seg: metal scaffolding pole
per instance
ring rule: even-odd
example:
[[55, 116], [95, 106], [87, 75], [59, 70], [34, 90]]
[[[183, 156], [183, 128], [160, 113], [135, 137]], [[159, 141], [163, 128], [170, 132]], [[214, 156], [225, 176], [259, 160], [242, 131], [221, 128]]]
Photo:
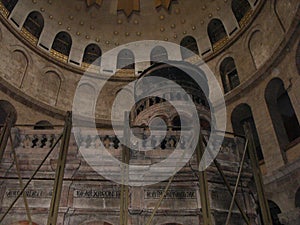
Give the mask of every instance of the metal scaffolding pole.
[[233, 194], [230, 206], [228, 215], [226, 221], [225, 225], [229, 225], [230, 220], [234, 204], [236, 197], [235, 199], [238, 189], [238, 187], [242, 173], [243, 168], [245, 160], [245, 158], [247, 150], [246, 147], [247, 149], [247, 143], [249, 142], [246, 142], [245, 148], [243, 154], [239, 170], [238, 175], [236, 182], [236, 183]]
[[13, 123], [13, 119], [10, 113], [7, 117], [3, 127], [1, 131], [0, 140], [0, 163], [2, 162], [3, 156], [6, 148], [10, 133], [11, 128]]
[[[234, 196], [234, 194], [230, 185], [230, 184], [227, 179], [219, 163], [216, 159], [214, 159], [214, 163], [223, 180], [223, 181], [229, 192], [232, 197]], [[250, 223], [249, 219], [239, 203], [236, 198], [233, 198], [235, 203], [239, 210], [243, 218], [247, 225], [250, 225]], [[245, 149], [246, 148], [248, 144], [248, 140], [245, 145]]]
[[71, 134], [72, 124], [72, 113], [68, 111], [66, 118], [63, 134], [62, 139], [62, 143], [61, 143], [59, 156], [57, 164], [55, 179], [53, 188], [53, 192], [49, 212], [47, 225], [55, 225], [57, 224], [57, 220], [60, 201], [62, 189], [62, 187], [64, 175], [65, 166], [68, 152], [69, 143]]
[[[211, 214], [209, 197], [208, 190], [208, 185], [207, 181], [206, 172], [204, 171], [199, 171], [199, 177], [200, 195], [201, 205], [203, 217], [203, 225], [212, 225]], [[200, 135], [196, 149], [197, 163], [199, 167], [201, 160], [201, 159], [204, 153], [204, 148], [203, 137], [204, 136]]]
[[[125, 123], [123, 136], [124, 140], [124, 143], [122, 151], [122, 180], [120, 198], [120, 225], [127, 225], [128, 223], [128, 215], [129, 195], [129, 189], [128, 185], [129, 173], [128, 169], [129, 165], [130, 155], [130, 150], [128, 146], [130, 146], [130, 139], [129, 134], [130, 136], [130, 131], [129, 124]], [[125, 112], [124, 117], [124, 121], [127, 121], [129, 117], [129, 112]]]
[[270, 211], [266, 197], [263, 183], [262, 176], [258, 162], [258, 160], [256, 152], [254, 140], [251, 128], [249, 124], [250, 123], [245, 123], [244, 126], [246, 137], [249, 140], [248, 149], [249, 156], [252, 168], [254, 179], [256, 186], [258, 196], [259, 204], [262, 215], [262, 220], [264, 225], [273, 225], [272, 221]]
[[[14, 159], [16, 167], [16, 169], [19, 181], [20, 189], [22, 190], [24, 187], [20, 169], [18, 160], [17, 155], [15, 149], [15, 148], [12, 137], [11, 133], [11, 131], [9, 135], [11, 146], [11, 150], [13, 154]], [[32, 225], [32, 221], [29, 207], [26, 194], [27, 193], [23, 192], [23, 197], [24, 205], [26, 210], [27, 218], [28, 216], [29, 225]]]

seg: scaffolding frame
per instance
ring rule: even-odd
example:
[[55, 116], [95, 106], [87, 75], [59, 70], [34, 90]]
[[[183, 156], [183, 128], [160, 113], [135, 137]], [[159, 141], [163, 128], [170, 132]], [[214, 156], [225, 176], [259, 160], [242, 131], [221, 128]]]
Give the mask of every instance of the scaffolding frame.
[[[64, 172], [67, 158], [72, 126], [72, 113], [67, 111], [63, 133], [58, 137], [56, 141], [28, 180], [24, 186], [20, 171], [19, 165], [12, 138], [11, 131], [13, 124], [12, 116], [8, 115], [5, 123], [1, 130], [0, 139], [0, 164], [2, 160], [9, 139], [11, 143], [11, 148], [16, 166], [19, 183], [21, 190], [11, 204], [0, 218], [0, 224], [1, 224], [20, 197], [23, 196], [24, 203], [29, 224], [33, 225], [25, 191], [28, 186], [57, 145], [61, 141], [60, 149], [54, 181], [53, 190], [48, 216], [47, 225], [56, 225], [57, 222], [59, 206], [64, 178]], [[236, 199], [236, 196], [242, 172], [247, 151], [248, 152], [256, 188], [260, 210], [262, 215], [261, 219], [264, 225], [272, 225], [272, 220], [263, 184], [262, 176], [258, 162], [251, 128], [249, 124], [245, 123], [244, 127], [245, 133], [245, 145], [237, 179], [233, 190], [224, 173], [219, 162], [215, 158], [213, 161], [227, 189], [232, 197], [228, 214], [225, 225], [229, 225], [234, 204], [236, 205], [245, 223], [250, 225], [249, 219], [239, 203]], [[198, 170], [199, 190], [200, 194], [201, 208], [204, 225], [212, 225], [211, 213], [207, 181], [206, 172]], [[121, 185], [120, 206], [120, 225], [128, 225], [129, 187], [126, 183]], [[146, 225], [151, 225], [154, 217], [168, 191], [171, 184], [176, 174], [169, 178], [169, 180], [165, 188], [149, 218]], [[200, 161], [205, 149], [205, 140], [201, 133], [196, 149], [197, 164], [199, 165]], [[129, 164], [130, 157], [130, 150], [127, 146], [123, 146], [122, 157], [122, 163]], [[128, 168], [123, 167], [123, 178], [128, 180]], [[124, 134], [128, 134], [130, 128], [125, 126], [124, 130]], [[225, 133], [241, 137], [230, 132]]]

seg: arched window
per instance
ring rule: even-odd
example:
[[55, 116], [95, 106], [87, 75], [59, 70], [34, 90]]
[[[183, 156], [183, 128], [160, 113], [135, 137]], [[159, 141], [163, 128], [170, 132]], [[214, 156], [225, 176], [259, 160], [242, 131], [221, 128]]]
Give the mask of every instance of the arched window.
[[298, 188], [298, 189], [295, 196], [295, 206], [296, 208], [300, 208], [300, 188]]
[[53, 125], [48, 121], [44, 120], [37, 122], [34, 127], [34, 130], [43, 130], [54, 129]]
[[299, 122], [296, 115], [288, 94], [284, 87], [284, 84], [281, 79], [277, 78], [273, 78], [268, 84], [265, 91], [265, 98], [274, 128], [281, 148], [285, 149], [289, 143], [300, 137], [300, 129]]
[[98, 45], [94, 44], [89, 44], [85, 49], [83, 58], [82, 62], [88, 64], [93, 64], [95, 62], [96, 65], [97, 63], [97, 66], [100, 66], [101, 60], [99, 57], [101, 57], [102, 53], [100, 47]]
[[8, 102], [4, 100], [0, 100], [0, 125], [2, 126], [5, 122], [8, 115], [10, 115], [12, 119], [13, 123], [15, 123], [17, 119], [17, 113], [13, 105]]
[[232, 10], [236, 18], [236, 20], [240, 23], [242, 20], [251, 9], [252, 9], [250, 4], [249, 4], [248, 0], [232, 0], [232, 5], [231, 3]]
[[224, 93], [226, 93], [231, 90], [238, 86], [240, 83], [239, 77], [238, 74], [234, 60], [232, 57], [226, 57], [222, 62], [220, 66], [220, 72], [224, 90]]
[[1, 0], [2, 3], [7, 10], [8, 12], [7, 16], [10, 14], [18, 2], [18, 0]]
[[151, 65], [156, 62], [160, 62], [167, 61], [168, 59], [168, 54], [165, 48], [161, 46], [157, 46], [153, 48], [150, 55]]
[[193, 56], [193, 53], [197, 55], [199, 55], [199, 49], [198, 51], [197, 41], [191, 36], [187, 36], [183, 38], [180, 44], [181, 48], [181, 54], [183, 59], [189, 58], [189, 57]]
[[213, 19], [209, 22], [208, 26], [208, 30], [207, 28], [209, 38], [214, 49], [214, 50], [218, 47], [220, 47], [218, 43], [227, 38], [228, 38], [225, 28], [221, 20], [217, 19]]
[[268, 204], [270, 209], [271, 216], [273, 224], [274, 225], [283, 225], [280, 222], [278, 215], [281, 214], [281, 210], [280, 209], [276, 203], [270, 200], [268, 200]]
[[246, 104], [239, 104], [233, 111], [231, 115], [231, 121], [234, 133], [238, 135], [245, 135], [245, 132], [244, 127], [245, 123], [248, 123], [251, 129], [253, 137], [256, 150], [257, 156], [260, 161], [264, 159], [260, 143], [259, 138], [254, 120], [250, 106]]
[[120, 51], [117, 58], [117, 69], [135, 69], [135, 59], [134, 55], [132, 51], [128, 49], [124, 49]]
[[69, 56], [72, 44], [72, 40], [70, 35], [68, 33], [64, 32], [59, 32], [56, 36], [52, 45], [51, 53], [57, 58], [65, 62], [68, 60], [68, 56]]
[[[30, 39], [36, 44], [39, 38], [44, 26], [44, 21], [43, 17], [40, 12], [34, 11], [29, 14], [24, 23], [23, 28], [28, 32], [25, 32], [26, 37], [28, 33], [31, 34], [29, 38]], [[23, 32], [24, 34], [24, 31]]]

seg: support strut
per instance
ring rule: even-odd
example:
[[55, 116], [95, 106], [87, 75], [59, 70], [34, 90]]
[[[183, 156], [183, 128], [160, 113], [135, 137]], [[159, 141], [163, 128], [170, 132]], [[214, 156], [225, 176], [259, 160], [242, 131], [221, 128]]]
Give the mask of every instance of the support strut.
[[61, 196], [64, 173], [66, 162], [67, 157], [70, 138], [71, 134], [72, 124], [72, 116], [71, 112], [67, 112], [66, 120], [62, 138], [62, 143], [61, 143], [59, 156], [57, 164], [55, 179], [54, 184], [52, 197], [49, 212], [47, 225], [55, 225], [57, 224], [57, 220], [60, 201]]

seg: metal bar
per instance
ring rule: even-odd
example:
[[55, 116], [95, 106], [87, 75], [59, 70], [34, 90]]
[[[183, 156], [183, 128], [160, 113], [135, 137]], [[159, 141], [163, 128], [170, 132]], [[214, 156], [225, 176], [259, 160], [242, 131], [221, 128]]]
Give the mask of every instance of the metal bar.
[[171, 176], [167, 185], [164, 190], [164, 191], [160, 197], [158, 202], [155, 207], [151, 215], [146, 224], [147, 225], [151, 225], [152, 219], [153, 221], [154, 216], [161, 204], [164, 198], [165, 197], [168, 190], [172, 182], [175, 175], [172, 176], [172, 178]]
[[124, 141], [122, 152], [122, 180], [120, 198], [120, 225], [127, 225], [128, 223], [128, 215], [129, 195], [128, 179], [129, 173], [128, 169], [130, 157], [130, 150], [128, 146], [130, 146], [129, 141], [130, 143], [130, 136], [129, 138], [130, 133], [129, 122], [127, 125], [126, 121], [128, 120], [129, 116], [129, 112], [125, 112], [124, 117], [124, 122], [125, 120], [124, 127], [124, 131], [123, 135]]
[[58, 139], [57, 139], [55, 143], [44, 158], [40, 164], [36, 169], [32, 175], [24, 186], [22, 190], [19, 193], [15, 199], [8, 208], [3, 215], [0, 220], [0, 224], [1, 224], [6, 216], [13, 207], [14, 205], [23, 193], [35, 176], [38, 172], [39, 170], [47, 159], [54, 149], [62, 137], [62, 135], [60, 135]]
[[[243, 154], [239, 170], [238, 175], [235, 186], [231, 202], [230, 206], [229, 211], [226, 222], [226, 223], [224, 224], [229, 225], [229, 223], [231, 216], [234, 203], [237, 192], [238, 187], [239, 183], [242, 173], [244, 163], [247, 150], [247, 148], [245, 147]], [[245, 146], [248, 144], [248, 141], [247, 141]]]
[[251, 128], [249, 123], [248, 122], [244, 124], [244, 128], [246, 136], [249, 141], [248, 147], [248, 151], [252, 168], [254, 179], [256, 186], [258, 196], [259, 204], [262, 215], [262, 220], [264, 225], [273, 225], [272, 221], [270, 211], [267, 200], [265, 197], [266, 196], [265, 194], [263, 182], [261, 173], [256, 152], [254, 140]]
[[[206, 173], [205, 171], [200, 171], [200, 167], [199, 169], [199, 184], [201, 205], [203, 217], [203, 225], [212, 225], [211, 215], [210, 208], [209, 196], [208, 191], [208, 186], [207, 182]], [[201, 133], [198, 142], [198, 144], [196, 148], [197, 164], [200, 166], [201, 159], [204, 153], [204, 149], [203, 138]]]
[[[214, 163], [224, 182], [224, 183], [228, 190], [231, 196], [233, 197], [233, 192], [229, 183], [224, 173], [223, 172], [221, 167], [217, 160], [215, 158]], [[243, 210], [239, 203], [236, 199], [234, 199], [235, 203], [239, 210], [241, 214], [247, 225], [250, 225], [250, 223], [249, 219]]]
[[[16, 167], [18, 177], [20, 188], [21, 190], [24, 187], [21, 175], [20, 170], [19, 164], [16, 152], [14, 146], [12, 138], [11, 131], [9, 136], [10, 140], [11, 146], [11, 151], [12, 151]], [[23, 195], [24, 205], [26, 210], [27, 218], [28, 216], [29, 225], [32, 225], [32, 221], [29, 207], [26, 194], [24, 191], [22, 195]]]
[[53, 188], [53, 192], [51, 200], [50, 208], [49, 212], [47, 225], [56, 225], [57, 221], [59, 207], [62, 189], [63, 180], [65, 167], [68, 151], [70, 138], [71, 134], [72, 124], [72, 114], [71, 112], [67, 112], [67, 113], [64, 130], [63, 132], [62, 143], [61, 143], [59, 156], [57, 164], [55, 179]]
[[3, 157], [7, 144], [9, 138], [10, 130], [12, 126], [13, 121], [11, 114], [9, 114], [6, 118], [5, 124], [4, 125], [1, 131], [0, 140], [0, 164], [2, 161]]

